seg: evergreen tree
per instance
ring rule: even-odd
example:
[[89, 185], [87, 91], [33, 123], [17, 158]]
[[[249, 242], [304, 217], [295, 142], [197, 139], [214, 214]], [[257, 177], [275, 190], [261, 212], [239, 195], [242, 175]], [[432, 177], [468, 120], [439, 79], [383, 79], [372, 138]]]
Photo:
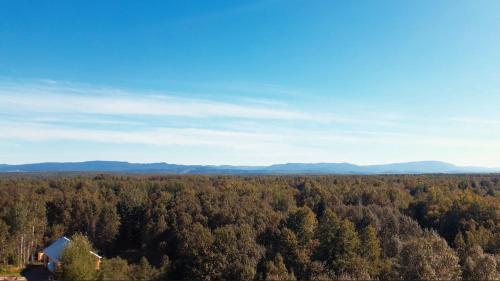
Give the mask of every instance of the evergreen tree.
[[307, 207], [301, 207], [292, 212], [289, 216], [286, 222], [286, 226], [294, 232], [299, 240], [299, 242], [303, 245], [307, 244], [313, 237], [318, 223], [315, 215], [312, 210]]
[[377, 237], [377, 233], [375, 228], [371, 226], [366, 226], [363, 230], [361, 234], [361, 246], [360, 248], [361, 256], [366, 259], [369, 264], [369, 268], [368, 270], [372, 276], [376, 276], [381, 265], [381, 248], [379, 239]]
[[291, 281], [296, 280], [296, 278], [293, 272], [289, 272], [286, 267], [283, 258], [280, 254], [277, 254], [274, 260], [272, 261], [268, 261], [266, 264], [266, 275], [265, 280], [274, 281]]
[[319, 224], [318, 233], [319, 244], [316, 255], [318, 259], [325, 261], [327, 267], [327, 271], [332, 278], [339, 276], [345, 273], [350, 273], [357, 270], [356, 265], [358, 263], [360, 242], [358, 235], [352, 222], [346, 219], [340, 220], [335, 213], [328, 209], [327, 209]]
[[155, 280], [159, 277], [160, 273], [159, 270], [151, 266], [146, 257], [142, 257], [139, 262], [138, 264], [134, 264], [131, 268], [130, 272], [131, 280]]

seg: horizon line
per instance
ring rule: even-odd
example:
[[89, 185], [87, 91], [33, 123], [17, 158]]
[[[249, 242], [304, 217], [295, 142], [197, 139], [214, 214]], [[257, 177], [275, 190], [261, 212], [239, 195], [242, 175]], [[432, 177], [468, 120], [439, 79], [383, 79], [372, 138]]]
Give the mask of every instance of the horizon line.
[[429, 163], [438, 163], [452, 165], [459, 168], [477, 168], [496, 169], [500, 169], [500, 167], [496, 166], [468, 165], [460, 165], [450, 162], [438, 160], [418, 160], [412, 161], [390, 162], [383, 162], [367, 164], [362, 164], [344, 161], [335, 162], [278, 162], [270, 164], [209, 164], [189, 163], [191, 164], [183, 163], [176, 163], [161, 161], [163, 162], [139, 162], [123, 160], [84, 160], [80, 161], [45, 161], [39, 162], [17, 163], [0, 163], [0, 165], [17, 166], [25, 165], [48, 164], [73, 164], [95, 162], [111, 162], [143, 165], [152, 164], [165, 164], [181, 166], [195, 166], [218, 167], [228, 166], [235, 167], [268, 167], [276, 165], [297, 164], [313, 165], [322, 164], [348, 164], [362, 167], [369, 166], [376, 166], [400, 164]]

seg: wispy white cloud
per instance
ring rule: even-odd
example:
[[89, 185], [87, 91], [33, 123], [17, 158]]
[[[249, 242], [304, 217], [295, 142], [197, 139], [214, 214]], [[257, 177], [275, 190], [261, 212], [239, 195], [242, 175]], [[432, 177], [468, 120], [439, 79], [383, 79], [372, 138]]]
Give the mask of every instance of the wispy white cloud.
[[310, 119], [307, 115], [296, 111], [284, 110], [219, 102], [171, 97], [167, 96], [161, 97], [148, 96], [144, 97], [111, 94], [105, 95], [97, 95], [93, 93], [88, 95], [63, 94], [52, 91], [25, 89], [0, 89], [0, 106], [8, 109], [23, 110], [35, 112], [66, 113], [83, 113], [117, 115], [147, 115], [170, 116], [201, 117], [211, 117], [216, 116], [227, 117], [261, 119]]
[[215, 146], [228, 148], [253, 150], [258, 149], [264, 150], [288, 148], [292, 147], [299, 148], [319, 148], [325, 150], [339, 143], [356, 144], [387, 145], [423, 145], [441, 147], [473, 148], [478, 147], [500, 149], [500, 144], [493, 140], [489, 141], [475, 138], [460, 139], [420, 135], [391, 133], [356, 132], [344, 131], [320, 130], [279, 129], [274, 131], [264, 131], [230, 130], [195, 128], [182, 128], [162, 127], [143, 129], [125, 130], [76, 128], [72, 127], [49, 125], [37, 122], [26, 122], [22, 123], [0, 122], [0, 139], [10, 139], [26, 141], [41, 141], [62, 140], [85, 141], [104, 143], [121, 143], [166, 146]]
[[92, 129], [55, 126], [36, 123], [18, 123], [0, 122], [0, 130], [5, 133], [0, 134], [0, 139], [9, 139], [36, 142], [41, 141], [83, 141], [100, 143], [133, 144], [164, 146], [215, 146], [236, 149], [261, 149], [265, 147], [279, 146], [283, 146], [284, 136], [269, 134], [254, 133], [250, 132], [217, 130], [194, 128], [159, 128], [136, 130], [128, 130], [124, 131], [116, 130]]
[[451, 120], [451, 121], [464, 124], [468, 124], [478, 126], [493, 126], [497, 127], [500, 126], [500, 120], [495, 118], [474, 117], [454, 117], [449, 119]]
[[[495, 163], [496, 156], [488, 151], [500, 151], [500, 143], [494, 138], [486, 138], [482, 135], [464, 134], [459, 130], [461, 124], [481, 124], [486, 128], [499, 128], [496, 120], [469, 118], [433, 120], [423, 118], [419, 120], [400, 115], [382, 114], [366, 111], [353, 117], [326, 110], [322, 107], [314, 110], [288, 105], [285, 100], [271, 101], [250, 100], [243, 98], [239, 101], [233, 100], [180, 97], [168, 92], [128, 91], [53, 81], [42, 81], [30, 83], [4, 83], [0, 82], [0, 141], [7, 143], [29, 143], [29, 146], [38, 147], [55, 142], [86, 143], [99, 150], [99, 144], [134, 145], [160, 148], [165, 151], [175, 151], [179, 148], [185, 149], [220, 150], [224, 155], [226, 163], [270, 163], [284, 161], [350, 161], [353, 154], [363, 161], [370, 155], [373, 159], [392, 155], [393, 159], [401, 159], [399, 154], [413, 155], [413, 160], [433, 159], [446, 160], [447, 155], [481, 154], [485, 163]], [[468, 163], [467, 159], [457, 157], [458, 161]], [[209, 164], [211, 159], [204, 159]]]
[[52, 113], [116, 115], [127, 116], [164, 116], [198, 118], [223, 117], [256, 120], [262, 120], [267, 119], [272, 120], [295, 121], [327, 123], [358, 124], [368, 124], [386, 126], [395, 124], [395, 120], [391, 118], [384, 118], [383, 116], [364, 118], [339, 115], [331, 112], [302, 111], [288, 106], [281, 101], [274, 103], [269, 100], [251, 100], [243, 98], [241, 102], [228, 102], [195, 98], [185, 98], [176, 96], [169, 93], [147, 92], [133, 92], [110, 88], [101, 88], [75, 84], [42, 81], [38, 83], [26, 83], [22, 84], [16, 83], [0, 84], [0, 109], [17, 113]]

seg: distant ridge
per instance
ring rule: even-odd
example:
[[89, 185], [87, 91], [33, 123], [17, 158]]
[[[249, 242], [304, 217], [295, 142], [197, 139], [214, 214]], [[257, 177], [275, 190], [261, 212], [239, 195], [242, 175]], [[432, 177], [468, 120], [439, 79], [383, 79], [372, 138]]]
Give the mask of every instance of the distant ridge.
[[444, 162], [436, 161], [427, 161], [400, 163], [373, 165], [358, 165], [347, 163], [294, 163], [278, 164], [267, 166], [235, 166], [225, 165], [221, 166], [203, 165], [182, 165], [163, 163], [134, 163], [115, 161], [88, 161], [84, 162], [52, 162], [14, 165], [0, 164], [0, 173], [8, 173], [17, 172], [21, 173], [38, 172], [100, 172], [133, 173], [143, 173], [150, 174], [154, 173], [175, 174], [437, 174], [470, 173], [491, 173], [500, 172], [500, 169], [480, 167], [463, 167]]

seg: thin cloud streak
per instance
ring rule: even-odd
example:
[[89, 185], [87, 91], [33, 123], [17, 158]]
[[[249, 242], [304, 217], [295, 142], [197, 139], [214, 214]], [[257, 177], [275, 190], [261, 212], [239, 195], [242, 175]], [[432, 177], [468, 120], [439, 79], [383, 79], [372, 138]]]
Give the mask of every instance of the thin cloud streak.
[[164, 116], [197, 118], [226, 117], [245, 119], [264, 120], [301, 121], [306, 122], [352, 124], [369, 124], [387, 126], [396, 124], [394, 120], [381, 118], [377, 119], [369, 118], [364, 119], [339, 116], [334, 114], [317, 112], [313, 113], [291, 109], [287, 106], [275, 104], [271, 105], [268, 100], [261, 102], [250, 102], [246, 100], [242, 104], [191, 98], [180, 98], [172, 95], [147, 92], [140, 93], [136, 92], [128, 92], [117, 89], [88, 87], [66, 83], [51, 82], [38, 84], [24, 85], [9, 84], [5, 85], [0, 84], [0, 107], [7, 111], [22, 112], [55, 113], [69, 113], [132, 116]]
[[186, 100], [182, 100], [174, 98], [154, 98], [150, 97], [140, 98], [124, 96], [114, 97], [80, 96], [75, 96], [52, 94], [43, 94], [27, 96], [17, 95], [11, 95], [1, 92], [0, 103], [3, 107], [20, 109], [37, 112], [64, 113], [80, 113], [97, 114], [120, 115], [146, 115], [169, 116], [198, 117], [210, 117], [214, 116], [244, 118], [261, 119], [285, 119], [283, 120], [303, 119], [307, 120], [311, 119], [299, 112], [288, 111], [237, 105], [225, 103], [217, 103], [208, 101]]
[[[118, 147], [135, 146], [138, 151], [159, 148], [170, 155], [176, 155], [181, 163], [185, 156], [178, 151], [202, 150], [222, 153], [226, 163], [273, 163], [292, 160], [306, 162], [348, 160], [357, 158], [359, 162], [367, 161], [366, 152], [373, 153], [378, 157], [391, 157], [396, 160], [400, 159], [400, 151], [411, 151], [404, 159], [435, 158], [450, 160], [449, 155], [481, 154], [490, 163], [495, 163], [497, 156], [487, 151], [500, 151], [500, 143], [493, 138], [483, 138], [477, 135], [463, 133], [455, 127], [441, 127], [441, 125], [450, 123], [450, 119], [437, 120], [415, 119], [404, 116], [378, 115], [374, 112], [364, 111], [354, 118], [324, 111], [324, 107], [309, 109], [302, 107], [295, 108], [285, 103], [277, 104], [254, 102], [245, 99], [229, 102], [223, 99], [207, 99], [179, 97], [167, 92], [127, 91], [52, 81], [33, 83], [4, 83], [0, 82], [0, 110], [1, 114], [0, 129], [0, 141], [20, 143], [28, 147], [52, 146], [56, 143], [90, 145], [97, 148], [93, 155], [99, 155], [106, 144]], [[213, 156], [206, 156], [202, 161], [210, 163]], [[484, 127], [494, 128], [497, 124], [489, 122]], [[468, 162], [455, 157], [452, 162]], [[466, 122], [472, 119], [466, 119], [455, 122]], [[376, 162], [375, 155], [369, 161]]]
[[497, 127], [500, 126], [500, 120], [491, 118], [491, 119], [486, 118], [468, 117], [453, 117], [455, 118], [450, 118], [450, 120], [456, 122], [464, 124], [469, 124], [483, 126], [493, 126]]
[[251, 133], [201, 129], [193, 128], [158, 128], [154, 129], [130, 131], [104, 130], [77, 128], [70, 128], [55, 126], [42, 125], [34, 123], [26, 123], [22, 124], [14, 123], [0, 123], [0, 129], [6, 133], [0, 135], [0, 139], [10, 139], [26, 141], [55, 141], [62, 140], [85, 141], [104, 143], [114, 143], [118, 144], [122, 143], [166, 146], [171, 145], [194, 146], [217, 146], [238, 148], [245, 149], [254, 149], [261, 144], [279, 143], [278, 139], [274, 136]]
[[54, 141], [63, 140], [86, 141], [104, 143], [122, 143], [167, 146], [171, 145], [182, 146], [215, 146], [249, 150], [272, 148], [279, 149], [283, 146], [317, 148], [327, 149], [337, 143], [351, 143], [389, 145], [428, 145], [442, 147], [472, 148], [479, 147], [489, 147], [493, 149], [500, 149], [500, 143], [493, 141], [487, 141], [476, 139], [462, 139], [444, 138], [399, 134], [384, 134], [312, 131], [302, 132], [295, 130], [285, 130], [273, 133], [227, 130], [223, 130], [192, 128], [172, 128], [164, 127], [130, 131], [76, 128], [46, 125], [37, 123], [17, 123], [1, 122], [0, 128], [4, 133], [0, 135], [0, 139], [9, 139], [27, 141]]

